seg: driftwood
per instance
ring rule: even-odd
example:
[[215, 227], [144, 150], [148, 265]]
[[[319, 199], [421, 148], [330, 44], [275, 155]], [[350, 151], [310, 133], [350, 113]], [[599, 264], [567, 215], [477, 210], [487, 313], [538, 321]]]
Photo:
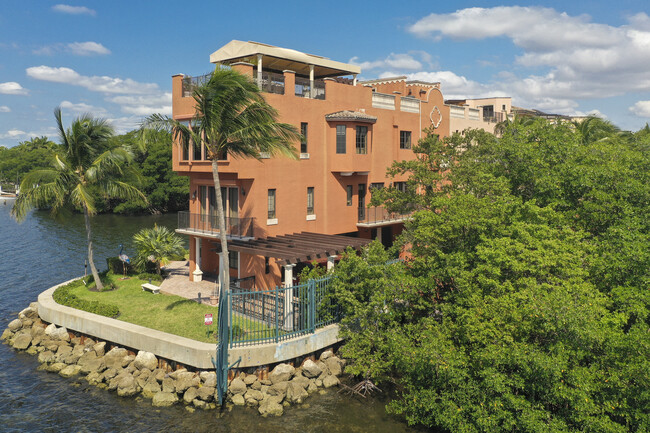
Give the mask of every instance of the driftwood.
[[377, 391], [382, 393], [382, 390], [375, 385], [370, 379], [366, 379], [351, 387], [341, 383], [342, 388], [338, 392], [343, 392], [349, 395], [357, 395], [364, 398], [369, 394]]

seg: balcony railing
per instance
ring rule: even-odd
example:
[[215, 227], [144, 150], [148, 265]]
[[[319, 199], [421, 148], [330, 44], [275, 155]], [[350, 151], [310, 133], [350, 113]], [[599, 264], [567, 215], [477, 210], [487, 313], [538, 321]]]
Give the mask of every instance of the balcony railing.
[[192, 96], [194, 89], [207, 83], [213, 73], [209, 73], [204, 75], [194, 77], [190, 76], [185, 76], [182, 80], [182, 97], [188, 97]]
[[379, 206], [377, 207], [359, 208], [358, 217], [358, 225], [362, 225], [367, 226], [389, 224], [403, 221], [409, 218], [410, 214], [402, 214], [394, 212], [390, 212], [383, 207]]
[[[263, 92], [278, 94], [285, 94], [285, 79], [283, 74], [262, 71], [262, 76], [260, 88]], [[258, 74], [257, 70], [253, 70], [253, 80], [258, 83]]]
[[314, 80], [314, 86], [312, 91], [310, 79], [296, 76], [295, 81], [295, 96], [303, 97], [307, 98], [325, 100], [325, 84], [324, 80]]
[[[184, 211], [178, 212], [178, 229], [186, 231], [210, 235], [214, 236], [219, 235], [218, 220], [216, 214], [197, 214]], [[255, 218], [237, 218], [225, 217], [226, 233], [228, 236], [241, 238], [248, 237], [253, 237], [253, 233], [255, 222]]]

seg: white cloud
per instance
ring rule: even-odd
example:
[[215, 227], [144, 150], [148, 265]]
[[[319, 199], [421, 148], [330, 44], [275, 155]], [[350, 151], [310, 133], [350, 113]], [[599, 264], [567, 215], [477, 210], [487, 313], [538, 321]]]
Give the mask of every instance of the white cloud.
[[[372, 61], [368, 61], [360, 62], [358, 56], [352, 57], [348, 62], [358, 66], [363, 70], [382, 69], [386, 69], [390, 68], [394, 69], [411, 70], [423, 69], [423, 62], [432, 67], [432, 56], [428, 53], [424, 51], [418, 51], [414, 50], [407, 53], [391, 53], [384, 59]], [[417, 56], [420, 60], [416, 59]]]
[[89, 15], [94, 16], [96, 15], [96, 11], [88, 8], [84, 6], [73, 6], [62, 4], [57, 4], [52, 7], [52, 10], [63, 13], [67, 14], [80, 15], [85, 14]]
[[5, 82], [0, 84], [0, 94], [17, 95], [25, 95], [28, 93], [27, 89], [23, 88], [19, 83], [15, 82]]
[[77, 42], [71, 43], [67, 45], [68, 48], [73, 54], [85, 56], [86, 55], [106, 55], [112, 52], [101, 44], [96, 42], [89, 41], [87, 42]]
[[629, 111], [635, 115], [639, 117], [650, 118], [650, 99], [645, 101], [640, 101], [636, 102], [633, 106], [629, 107]]
[[69, 101], [65, 100], [58, 105], [63, 109], [75, 113], [93, 113], [91, 114], [96, 115], [107, 112], [104, 108], [100, 107], [96, 107], [85, 103], [73, 103]]
[[69, 68], [63, 67], [35, 66], [26, 69], [27, 75], [35, 79], [46, 81], [80, 86], [92, 91], [105, 93], [120, 94], [147, 94], [159, 92], [158, 84], [152, 83], [141, 83], [128, 78], [124, 79], [106, 76], [84, 76]]
[[172, 97], [171, 93], [163, 93], [161, 94], [138, 96], [119, 96], [108, 98], [109, 101], [120, 105], [123, 112], [130, 114], [142, 116], [147, 116], [156, 113], [167, 115], [172, 115], [172, 106], [171, 108]]
[[3, 106], [5, 105], [1, 106], [0, 107], [0, 113], [6, 113], [11, 112], [11, 109], [7, 106]]

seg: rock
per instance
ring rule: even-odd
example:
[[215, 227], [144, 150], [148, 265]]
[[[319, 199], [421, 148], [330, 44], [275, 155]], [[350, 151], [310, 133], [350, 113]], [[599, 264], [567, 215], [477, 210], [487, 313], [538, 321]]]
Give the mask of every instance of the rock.
[[279, 382], [271, 386], [267, 391], [268, 394], [272, 396], [283, 396], [286, 394], [289, 384], [288, 380], [284, 382]]
[[97, 357], [96, 352], [94, 351], [89, 351], [81, 355], [76, 364], [81, 367], [81, 373], [87, 374], [94, 371], [100, 373], [106, 368], [103, 357]]
[[122, 364], [124, 359], [128, 354], [127, 349], [115, 347], [105, 354], [104, 359], [107, 368], [114, 368], [116, 369], [124, 367]]
[[317, 377], [322, 373], [322, 369], [313, 361], [311, 359], [307, 359], [304, 363], [302, 367], [303, 375], [308, 378], [313, 378]]
[[288, 381], [292, 377], [295, 372], [295, 368], [288, 364], [282, 363], [277, 365], [269, 375], [269, 378], [273, 385], [274, 384], [279, 382]]
[[216, 387], [216, 373], [213, 371], [202, 371], [200, 374], [201, 381], [202, 381], [204, 386], [209, 386]]
[[50, 336], [51, 338], [55, 340], [66, 341], [70, 341], [70, 337], [68, 331], [65, 327], [60, 327], [62, 328], [57, 328]]
[[297, 383], [303, 388], [307, 388], [310, 382], [310, 379], [309, 379], [304, 376], [300, 375], [296, 375], [291, 381], [290, 383]]
[[122, 367], [124, 368], [128, 368], [130, 372], [134, 372], [136, 369], [134, 364], [135, 356], [133, 355], [128, 355], [122, 359]]
[[245, 400], [252, 399], [259, 401], [263, 400], [264, 396], [260, 391], [254, 390], [250, 389], [252, 390], [248, 390], [245, 394], [244, 396]]
[[54, 372], [57, 373], [63, 369], [67, 367], [67, 365], [63, 363], [57, 362], [48, 365], [45, 369], [50, 372]]
[[19, 314], [19, 315], [23, 315], [28, 318], [33, 320], [38, 318], [38, 313], [36, 309], [35, 309], [30, 306], [22, 310]]
[[104, 342], [101, 342], [94, 344], [92, 347], [98, 357], [101, 357], [105, 355], [105, 349], [106, 343]]
[[323, 385], [323, 380], [319, 378], [317, 379], [316, 379], [314, 383], [315, 383], [316, 387], [322, 387]]
[[209, 402], [213, 400], [216, 389], [215, 387], [205, 386], [203, 386], [198, 389], [198, 398], [206, 402]]
[[156, 393], [161, 392], [161, 387], [157, 380], [156, 380], [154, 376], [150, 376], [149, 380], [142, 387], [142, 395], [146, 398], [152, 399]]
[[248, 386], [252, 385], [256, 380], [257, 382], [257, 376], [252, 374], [248, 375], [246, 375], [244, 379], [244, 383]]
[[200, 377], [194, 373], [185, 371], [177, 374], [177, 378], [175, 383], [176, 391], [177, 393], [181, 393], [185, 392], [188, 388], [193, 386], [197, 388], [200, 384]]
[[314, 380], [311, 380], [306, 390], [310, 394], [315, 392], [319, 389], [318, 388], [316, 385]]
[[22, 330], [15, 334], [15, 335], [11, 341], [14, 348], [20, 350], [24, 350], [28, 348], [31, 343], [32, 339], [31, 334], [29, 330]]
[[334, 354], [332, 350], [326, 350], [320, 355], [319, 360], [324, 362], [327, 359], [333, 356], [334, 356]]
[[118, 381], [117, 388], [117, 392], [118, 396], [125, 397], [133, 396], [139, 392], [139, 387], [136, 382], [134, 378], [130, 375], [125, 375]]
[[15, 334], [9, 329], [5, 329], [3, 332], [1, 337], [0, 338], [2, 340], [9, 340]]
[[165, 407], [174, 405], [178, 402], [178, 398], [175, 393], [165, 392], [159, 392], [153, 396], [152, 405], [156, 407]]
[[41, 336], [44, 337], [45, 335], [45, 330], [43, 327], [39, 326], [33, 326], [30, 331], [33, 338], [37, 336]]
[[340, 361], [338, 358], [333, 356], [326, 359], [325, 362], [330, 373], [335, 376], [339, 376], [342, 372]]
[[109, 368], [102, 373], [102, 380], [108, 381], [118, 375], [118, 371], [117, 370], [113, 368]]
[[185, 368], [181, 368], [169, 374], [169, 378], [170, 377], [175, 380], [179, 379], [178, 378], [178, 375], [185, 373], [187, 373], [187, 371]]
[[[91, 338], [87, 338], [89, 337], [85, 338], [83, 345], [87, 347], [88, 348], [92, 349], [93, 347], [97, 342]], [[104, 355], [99, 355], [102, 356]]]
[[41, 352], [38, 357], [39, 364], [40, 363], [46, 363], [48, 364], [54, 362], [55, 358], [55, 354], [51, 351], [45, 351]]
[[23, 324], [21, 320], [19, 319], [15, 319], [8, 323], [8, 329], [13, 332], [17, 331], [23, 327]]
[[281, 416], [283, 413], [283, 406], [274, 400], [272, 399], [267, 399], [262, 403], [258, 409], [258, 411], [263, 417], [272, 416]]
[[243, 394], [245, 393], [247, 389], [246, 385], [242, 379], [238, 378], [234, 378], [230, 383], [228, 387], [228, 389], [232, 394], [236, 395]]
[[[235, 406], [244, 406], [246, 403], [244, 398], [242, 394], [234, 394], [232, 397], [232, 401]], [[234, 379], [237, 380], [239, 379]]]
[[56, 331], [57, 327], [52, 323], [46, 327], [45, 330], [45, 334], [50, 337], [51, 337], [54, 332]]
[[304, 387], [301, 386], [299, 382], [292, 381], [287, 388], [286, 395], [285, 399], [292, 403], [302, 403], [304, 398], [308, 397], [308, 394]]
[[198, 389], [194, 387], [189, 387], [185, 392], [183, 396], [184, 403], [191, 404], [194, 399], [198, 397]]
[[176, 386], [175, 388], [176, 381], [170, 377], [165, 377], [162, 382], [162, 392], [167, 393], [175, 393], [176, 391]]
[[26, 353], [31, 355], [35, 355], [39, 352], [36, 347], [32, 346], [30, 346], [26, 351]]
[[164, 370], [159, 368], [153, 371], [152, 374], [159, 383], [162, 383], [163, 379], [165, 378], [166, 374]]
[[209, 408], [209, 404], [202, 400], [197, 398], [192, 401], [193, 406], [199, 409], [205, 410]]
[[257, 400], [249, 397], [244, 396], [245, 401], [247, 406], [252, 407], [256, 407], [261, 403]]
[[323, 381], [323, 385], [325, 388], [329, 388], [334, 386], [338, 386], [340, 382], [338, 378], [337, 377], [333, 375], [328, 375]]
[[136, 369], [140, 369], [146, 368], [149, 370], [155, 370], [158, 366], [158, 361], [156, 357], [153, 353], [143, 351], [139, 351], [134, 361]]
[[76, 365], [69, 365], [59, 371], [59, 375], [66, 378], [74, 376], [80, 373], [80, 367]]
[[255, 390], [261, 390], [262, 386], [261, 382], [258, 380], [254, 382], [250, 385], [251, 390], [252, 389]]
[[260, 380], [260, 382], [262, 385], [266, 385], [269, 386], [273, 384], [270, 380], [266, 379], [262, 379], [264, 380]]
[[96, 371], [92, 371], [87, 375], [85, 379], [87, 380], [89, 384], [95, 386], [101, 383], [102, 383], [102, 374]]
[[81, 345], [81, 338], [79, 337], [74, 337], [70, 339], [71, 344], [75, 346]]

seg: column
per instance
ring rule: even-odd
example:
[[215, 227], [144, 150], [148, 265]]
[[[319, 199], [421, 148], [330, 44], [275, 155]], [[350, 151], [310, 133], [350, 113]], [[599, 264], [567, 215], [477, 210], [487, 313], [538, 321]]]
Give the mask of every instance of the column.
[[328, 256], [327, 263], [327, 270], [329, 271], [333, 269], [335, 265], [335, 259], [338, 257], [335, 255], [331, 255], [333, 256]]
[[261, 91], [262, 87], [262, 54], [258, 54], [257, 57], [258, 61], [257, 68], [257, 84]]
[[382, 228], [381, 226], [376, 228], [376, 237], [375, 239], [379, 240], [381, 243], [382, 239]]
[[293, 282], [293, 268], [296, 266], [293, 264], [288, 264], [284, 266], [285, 281], [284, 288], [285, 286], [284, 295], [284, 331], [292, 331], [294, 327], [293, 324], [294, 320], [293, 295], [294, 297]]
[[198, 282], [202, 281], [202, 277], [203, 273], [201, 270], [201, 253], [202, 255], [201, 246], [201, 238], [197, 237], [195, 239], [195, 260], [196, 266], [193, 272], [193, 281]]
[[312, 98], [313, 99], [315, 94], [314, 89], [314, 65], [309, 65], [310, 67], [310, 98]]
[[357, 74], [353, 74], [353, 86], [356, 86], [357, 84]]

